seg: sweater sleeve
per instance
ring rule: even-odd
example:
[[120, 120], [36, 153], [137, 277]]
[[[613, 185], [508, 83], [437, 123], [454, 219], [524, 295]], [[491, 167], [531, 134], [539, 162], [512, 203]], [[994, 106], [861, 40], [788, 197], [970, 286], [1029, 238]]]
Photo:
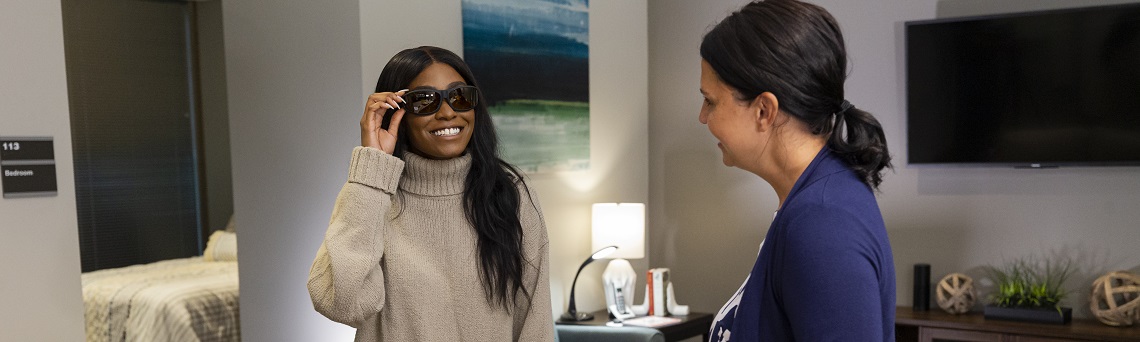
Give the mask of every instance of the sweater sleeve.
[[524, 286], [531, 296], [529, 301], [523, 296], [515, 300], [516, 305], [512, 313], [514, 318], [514, 341], [555, 341], [549, 278], [549, 244], [547, 230], [536, 196], [533, 190], [520, 186], [520, 220], [524, 230]]
[[318, 312], [332, 320], [357, 328], [368, 318], [381, 311], [385, 302], [384, 276], [380, 261], [384, 253], [384, 239], [385, 219], [401, 176], [404, 162], [397, 158], [374, 148], [356, 147], [353, 151], [348, 180], [337, 197], [327, 231], [310, 270], [307, 287], [315, 308]]
[[809, 206], [790, 222], [785, 242], [779, 276], [782, 307], [787, 315], [794, 339], [804, 341], [851, 341], [854, 337], [861, 341], [884, 341], [878, 269], [874, 239], [866, 234], [867, 230], [857, 214], [831, 206]]

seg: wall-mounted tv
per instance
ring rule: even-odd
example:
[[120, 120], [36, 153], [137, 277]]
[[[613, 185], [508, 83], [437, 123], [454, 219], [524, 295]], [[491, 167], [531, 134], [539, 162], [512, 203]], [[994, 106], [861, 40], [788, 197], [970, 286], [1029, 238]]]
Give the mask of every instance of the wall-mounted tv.
[[907, 22], [905, 28], [907, 86], [907, 155], [909, 164], [1035, 167], [1140, 165], [1140, 3], [1010, 14]]

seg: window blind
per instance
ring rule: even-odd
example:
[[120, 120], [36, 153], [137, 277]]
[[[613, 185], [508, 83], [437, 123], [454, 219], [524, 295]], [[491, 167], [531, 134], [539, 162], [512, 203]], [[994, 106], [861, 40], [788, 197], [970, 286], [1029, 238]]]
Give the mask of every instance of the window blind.
[[200, 254], [202, 216], [201, 181], [198, 145], [193, 38], [193, 5], [181, 2], [109, 0], [62, 0], [62, 7], [76, 190], [82, 268], [83, 272]]

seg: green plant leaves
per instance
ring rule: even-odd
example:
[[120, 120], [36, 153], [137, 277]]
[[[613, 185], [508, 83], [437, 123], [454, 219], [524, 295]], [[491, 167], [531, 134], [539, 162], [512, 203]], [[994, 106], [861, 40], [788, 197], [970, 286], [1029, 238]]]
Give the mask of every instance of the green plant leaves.
[[985, 269], [997, 286], [998, 291], [991, 295], [991, 303], [996, 306], [1005, 307], [1053, 308], [1061, 311], [1060, 304], [1067, 294], [1063, 289], [1064, 282], [1072, 275], [1073, 269], [1071, 259], [1047, 260], [1042, 261], [1035, 258], [1022, 258], [1011, 261], [1000, 267], [989, 266]]

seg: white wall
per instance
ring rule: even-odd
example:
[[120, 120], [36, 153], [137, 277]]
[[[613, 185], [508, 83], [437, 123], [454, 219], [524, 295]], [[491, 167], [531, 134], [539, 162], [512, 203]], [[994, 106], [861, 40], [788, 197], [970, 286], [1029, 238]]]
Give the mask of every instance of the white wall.
[[314, 311], [305, 287], [309, 268], [327, 225], [335, 195], [346, 178], [352, 142], [342, 136], [358, 136], [354, 122], [336, 119], [356, 115], [363, 102], [360, 91], [359, 3], [355, 0], [307, 1], [283, 3], [267, 0], [223, 1], [227, 89], [228, 93], [235, 219], [239, 236], [242, 325], [243, 341], [314, 341], [351, 340], [351, 334]]
[[[388, 3], [348, 0], [314, 3], [290, 3], [288, 7], [269, 0], [223, 2], [236, 221], [240, 232], [243, 340], [252, 341], [350, 339], [351, 330], [325, 319], [314, 311], [305, 288], [308, 269], [324, 234], [335, 197], [346, 178], [351, 148], [359, 144], [358, 123], [364, 97], [371, 91], [383, 65], [400, 49], [431, 44], [462, 53], [460, 6], [458, 1], [427, 1]], [[563, 311], [575, 270], [590, 253], [589, 210], [593, 202], [644, 202], [648, 200], [647, 3], [643, 1], [591, 2], [591, 170], [531, 176], [546, 216], [551, 242], [553, 314]], [[587, 269], [578, 282], [579, 310], [602, 310], [600, 263]], [[635, 268], [644, 272], [647, 261], [633, 260]], [[419, 17], [408, 13], [428, 13]]]
[[0, 333], [6, 341], [82, 341], [84, 337], [83, 309], [79, 277], [80, 266], [69, 111], [65, 70], [61, 9], [60, 1], [19, 0], [6, 2], [0, 20], [0, 77], [0, 136], [49, 136], [54, 138], [58, 195], [53, 197], [6, 199], [0, 198], [0, 231], [5, 235], [0, 241], [0, 280]]
[[[1061, 6], [1059, 1], [919, 1], [887, 0], [849, 1], [815, 1], [835, 15], [845, 34], [852, 69], [846, 85], [847, 98], [860, 108], [870, 111], [882, 122], [894, 160], [895, 171], [886, 174], [879, 200], [894, 250], [899, 306], [911, 305], [913, 263], [931, 262], [934, 280], [952, 271], [982, 276], [977, 267], [1031, 254], [1063, 249], [1083, 263], [1069, 287], [1073, 292], [1071, 303], [1078, 315], [1087, 316], [1087, 288], [1094, 278], [1109, 270], [1140, 268], [1140, 236], [1136, 232], [1140, 212], [1140, 168], [1065, 168], [1050, 170], [1024, 170], [985, 168], [911, 168], [905, 160], [905, 88], [902, 22], [935, 18], [937, 11], [971, 14]], [[700, 38], [713, 24], [746, 2], [741, 0], [709, 1], [654, 1], [650, 9], [650, 181], [652, 261], [673, 268], [678, 299], [689, 302], [699, 311], [716, 311], [739, 285], [749, 271], [777, 203], [769, 186], [757, 177], [740, 170], [722, 167], [714, 138], [697, 122]], [[1100, 3], [1109, 1], [1070, 1], [1062, 5]]]

